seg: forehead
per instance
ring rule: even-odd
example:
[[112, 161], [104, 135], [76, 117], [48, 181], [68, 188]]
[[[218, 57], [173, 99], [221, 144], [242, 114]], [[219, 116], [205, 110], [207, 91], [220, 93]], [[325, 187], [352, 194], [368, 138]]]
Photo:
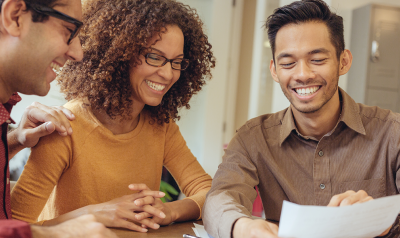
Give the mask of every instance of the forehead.
[[281, 53], [298, 54], [303, 53], [307, 53], [315, 49], [324, 48], [334, 52], [335, 49], [330, 39], [330, 34], [328, 28], [325, 23], [319, 22], [305, 22], [307, 23], [293, 24], [289, 24], [281, 28], [277, 33], [275, 43], [275, 55], [279, 55]]
[[82, 19], [82, 9], [81, 0], [59, 0], [55, 2], [53, 9], [54, 9], [63, 13], [69, 16], [81, 21]]

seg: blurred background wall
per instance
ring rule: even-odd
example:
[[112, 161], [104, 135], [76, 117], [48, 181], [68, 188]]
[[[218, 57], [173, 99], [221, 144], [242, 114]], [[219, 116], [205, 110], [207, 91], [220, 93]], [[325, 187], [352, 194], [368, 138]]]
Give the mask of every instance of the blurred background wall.
[[[267, 17], [272, 13], [275, 8], [291, 3], [292, 0], [179, 0], [196, 9], [205, 24], [205, 29], [213, 46], [214, 53], [217, 59], [217, 65], [213, 72], [213, 77], [207, 84], [200, 93], [192, 97], [190, 110], [181, 110], [181, 119], [178, 124], [189, 147], [210, 176], [214, 176], [223, 155], [223, 149], [234, 135], [235, 131], [249, 119], [265, 113], [277, 112], [287, 107], [289, 103], [282, 93], [279, 85], [272, 80], [269, 71], [269, 63], [272, 57], [266, 33], [263, 26]], [[352, 28], [352, 18], [353, 10], [362, 6], [373, 3], [386, 5], [400, 8], [400, 0], [326, 0], [333, 10], [344, 18], [346, 48], [350, 48]], [[66, 102], [60, 93], [58, 85], [54, 81], [47, 97], [41, 97], [22, 95], [22, 102], [17, 105], [12, 113], [13, 119], [18, 123], [26, 107], [33, 101], [38, 101], [47, 105], [62, 105]], [[339, 86], [346, 90], [349, 79], [347, 74], [339, 79]], [[354, 59], [354, 61], [366, 59]], [[400, 45], [400, 38], [397, 43]]]

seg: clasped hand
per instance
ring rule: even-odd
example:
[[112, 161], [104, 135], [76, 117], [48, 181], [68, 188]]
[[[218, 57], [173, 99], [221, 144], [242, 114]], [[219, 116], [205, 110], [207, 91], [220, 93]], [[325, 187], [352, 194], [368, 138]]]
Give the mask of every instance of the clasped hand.
[[141, 232], [148, 232], [147, 228], [158, 229], [162, 225], [170, 224], [172, 221], [171, 211], [163, 204], [160, 198], [165, 196], [164, 192], [150, 190], [145, 184], [132, 184], [128, 187], [133, 191], [137, 191], [137, 193], [123, 196], [104, 203], [87, 206], [88, 213], [95, 215], [96, 219], [108, 227], [119, 227]]

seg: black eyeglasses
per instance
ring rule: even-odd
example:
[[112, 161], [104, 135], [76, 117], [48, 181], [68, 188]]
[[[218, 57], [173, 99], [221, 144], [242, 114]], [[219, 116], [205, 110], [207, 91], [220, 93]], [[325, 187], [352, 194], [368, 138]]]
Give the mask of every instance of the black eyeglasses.
[[69, 45], [73, 38], [77, 36], [83, 24], [82, 22], [61, 12], [60, 12], [49, 7], [43, 6], [38, 4], [25, 2], [28, 6], [29, 6], [36, 12], [40, 14], [41, 14], [54, 17], [75, 25], [76, 27], [75, 29], [71, 31], [71, 33], [70, 37], [67, 42]]
[[184, 70], [188, 67], [189, 63], [189, 61], [190, 60], [181, 58], [171, 59], [167, 59], [166, 57], [153, 53], [148, 53], [145, 55], [145, 59], [146, 63], [152, 66], [156, 67], [160, 67], [164, 66], [167, 62], [170, 62], [171, 64], [172, 69], [179, 70], [183, 71]]

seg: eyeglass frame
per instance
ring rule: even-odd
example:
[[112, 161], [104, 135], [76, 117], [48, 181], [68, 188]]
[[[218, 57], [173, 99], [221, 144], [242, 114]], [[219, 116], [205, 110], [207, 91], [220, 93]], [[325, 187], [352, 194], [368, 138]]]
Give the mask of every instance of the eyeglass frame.
[[67, 42], [68, 46], [70, 44], [73, 39], [77, 36], [80, 30], [84, 23], [74, 18], [56, 10], [49, 7], [34, 3], [31, 3], [25, 2], [28, 6], [32, 8], [35, 12], [48, 16], [51, 16], [56, 18], [73, 24], [76, 26], [75, 30], [71, 32], [71, 35]]
[[[163, 67], [166, 63], [170, 62], [171, 64], [171, 68], [175, 70], [178, 70], [183, 71], [187, 69], [189, 65], [189, 60], [184, 58], [179, 58], [169, 59], [163, 56], [156, 53], [148, 53], [144, 55], [145, 57], [145, 62], [149, 65], [155, 67]], [[156, 55], [165, 59], [165, 61], [160, 65], [156, 65], [150, 64], [147, 60], [150, 54]], [[179, 69], [173, 68], [172, 63], [172, 62], [177, 59], [180, 59], [188, 64], [187, 65], [184, 69]]]

